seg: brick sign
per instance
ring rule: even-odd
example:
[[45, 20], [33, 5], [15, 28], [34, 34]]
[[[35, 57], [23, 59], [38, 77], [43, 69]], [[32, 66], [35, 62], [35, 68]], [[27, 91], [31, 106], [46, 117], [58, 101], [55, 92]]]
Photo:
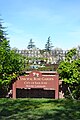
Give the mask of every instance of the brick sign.
[[[57, 73], [47, 75], [40, 73], [42, 72], [37, 71], [33, 71], [28, 74], [30, 75], [23, 76], [19, 76], [18, 81], [17, 79], [15, 83], [14, 81], [13, 87], [13, 91], [15, 91], [16, 88], [22, 88], [20, 89], [24, 88], [25, 89], [38, 88], [38, 89], [41, 88], [47, 90], [45, 89], [49, 90], [53, 90], [58, 91], [58, 74], [55, 74]], [[15, 96], [14, 94], [13, 98]], [[58, 95], [57, 96], [58, 98]]]

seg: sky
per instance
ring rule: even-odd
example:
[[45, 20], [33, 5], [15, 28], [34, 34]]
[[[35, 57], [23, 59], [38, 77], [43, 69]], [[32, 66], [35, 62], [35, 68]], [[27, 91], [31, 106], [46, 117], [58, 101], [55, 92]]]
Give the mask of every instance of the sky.
[[62, 48], [63, 50], [67, 50], [77, 46], [80, 45], [80, 0], [0, 0], [0, 12], [1, 18], [2, 18], [4, 23], [3, 24], [6, 28], [7, 26], [7, 31], [10, 42], [10, 46], [13, 48], [23, 49], [27, 49], [28, 44], [31, 38], [32, 38], [33, 41], [37, 48], [44, 49], [48, 38], [50, 36], [51, 41], [54, 48]]

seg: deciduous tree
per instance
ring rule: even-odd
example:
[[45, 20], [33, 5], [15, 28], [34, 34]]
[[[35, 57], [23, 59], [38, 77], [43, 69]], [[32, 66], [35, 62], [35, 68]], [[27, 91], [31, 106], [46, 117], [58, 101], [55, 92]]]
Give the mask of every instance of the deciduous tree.
[[59, 76], [60, 74], [60, 79], [62, 79], [65, 83], [66, 84], [68, 85], [69, 89], [70, 91], [71, 89], [72, 96], [77, 99], [80, 99], [80, 58], [77, 57], [77, 50], [76, 49], [72, 49], [69, 51], [68, 52], [64, 61], [61, 62], [58, 68]]

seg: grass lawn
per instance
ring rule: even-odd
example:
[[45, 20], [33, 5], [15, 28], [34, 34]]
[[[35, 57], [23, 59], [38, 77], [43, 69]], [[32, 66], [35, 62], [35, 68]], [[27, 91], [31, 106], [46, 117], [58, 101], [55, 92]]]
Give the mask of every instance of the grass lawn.
[[57, 100], [49, 99], [32, 99], [28, 98], [30, 99], [14, 99], [16, 100], [12, 99], [0, 99], [0, 120], [80, 120], [80, 101], [75, 101], [64, 99]]

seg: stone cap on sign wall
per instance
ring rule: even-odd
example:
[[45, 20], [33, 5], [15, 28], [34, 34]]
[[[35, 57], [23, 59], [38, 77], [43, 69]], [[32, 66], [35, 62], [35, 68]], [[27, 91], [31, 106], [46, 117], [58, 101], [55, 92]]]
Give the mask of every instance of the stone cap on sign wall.
[[27, 74], [31, 74], [29, 73], [36, 71], [34, 72], [39, 72], [43, 74], [44, 75], [45, 74], [49, 74], [47, 75], [51, 74], [54, 75], [58, 75], [58, 72], [56, 71], [42, 71], [34, 70], [32, 71], [23, 71]]

